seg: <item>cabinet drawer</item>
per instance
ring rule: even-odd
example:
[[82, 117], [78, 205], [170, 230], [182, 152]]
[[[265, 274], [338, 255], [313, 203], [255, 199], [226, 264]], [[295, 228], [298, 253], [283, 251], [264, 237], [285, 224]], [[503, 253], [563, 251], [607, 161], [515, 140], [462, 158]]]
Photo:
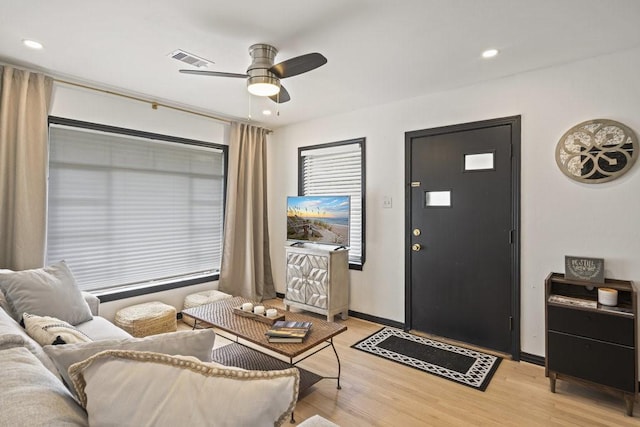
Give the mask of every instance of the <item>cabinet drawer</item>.
[[635, 352], [633, 348], [593, 340], [555, 332], [548, 331], [547, 363], [549, 370], [616, 388], [623, 391], [630, 392], [635, 392]]
[[547, 326], [549, 330], [557, 331], [624, 345], [632, 347], [635, 345], [634, 326], [635, 319], [631, 317], [623, 317], [590, 311], [580, 310], [549, 305], [547, 308], [548, 322]]

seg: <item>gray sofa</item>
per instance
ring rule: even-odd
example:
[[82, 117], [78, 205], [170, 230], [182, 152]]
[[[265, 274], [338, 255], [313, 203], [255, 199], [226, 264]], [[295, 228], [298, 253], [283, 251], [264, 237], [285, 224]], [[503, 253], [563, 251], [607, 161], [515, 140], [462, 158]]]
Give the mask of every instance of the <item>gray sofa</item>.
[[[38, 342], [25, 329], [17, 320], [16, 307], [43, 306], [41, 302], [24, 300], [25, 291], [13, 289], [12, 300], [7, 300], [3, 291], [8, 289], [4, 269], [0, 274], [0, 369], [3, 373], [3, 385], [0, 389], [0, 426], [139, 426], [143, 425], [156, 426], [181, 424], [231, 427], [238, 425], [270, 426], [287, 424], [297, 400], [299, 373], [295, 368], [267, 373], [222, 366], [210, 360], [216, 334], [211, 329], [168, 333], [137, 339], [99, 315], [100, 301], [89, 293], [77, 291], [80, 301], [75, 301], [76, 308], [91, 311], [86, 320], [73, 325], [55, 318], [62, 326], [54, 322], [42, 327], [57, 331], [71, 330], [84, 339], [59, 345]], [[307, 427], [336, 425], [316, 415], [298, 425]], [[54, 311], [63, 298], [49, 304]], [[29, 316], [25, 313], [23, 320], [26, 325]]]
[[[0, 389], [0, 426], [88, 425], [87, 414], [77, 402], [73, 394], [64, 384], [55, 363], [46, 353], [43, 347], [27, 334], [24, 329], [9, 313], [9, 308], [3, 295], [0, 296], [0, 369], [3, 373], [3, 385]], [[100, 340], [111, 339], [121, 340], [131, 338], [129, 334], [98, 315], [99, 309], [99, 299], [85, 292], [84, 295], [93, 315], [93, 319], [75, 326], [81, 331]]]
[[[0, 350], [16, 347], [23, 347], [35, 356], [37, 360], [54, 374], [59, 377], [57, 368], [51, 359], [45, 352], [42, 346], [29, 336], [23, 327], [10, 315], [11, 311], [1, 290], [0, 291]], [[100, 302], [98, 298], [84, 291], [82, 294], [90, 309], [93, 317], [91, 320], [75, 325], [76, 328], [86, 334], [94, 340], [101, 340], [122, 339], [131, 338], [130, 334], [116, 326], [104, 318], [99, 316], [99, 306]]]
[[[86, 426], [90, 425], [139, 426], [176, 425], [176, 419], [185, 420], [187, 425], [234, 426], [239, 424], [272, 426], [287, 423], [297, 399], [299, 376], [296, 368], [266, 373], [222, 366], [210, 360], [216, 334], [211, 329], [175, 332], [136, 339], [97, 314], [99, 306], [91, 295], [84, 294], [92, 308], [93, 319], [74, 326], [96, 340], [60, 345], [39, 345], [11, 315], [0, 291], [0, 355], [0, 369], [3, 373], [3, 385], [0, 389], [0, 426]], [[122, 420], [121, 413], [129, 414]]]

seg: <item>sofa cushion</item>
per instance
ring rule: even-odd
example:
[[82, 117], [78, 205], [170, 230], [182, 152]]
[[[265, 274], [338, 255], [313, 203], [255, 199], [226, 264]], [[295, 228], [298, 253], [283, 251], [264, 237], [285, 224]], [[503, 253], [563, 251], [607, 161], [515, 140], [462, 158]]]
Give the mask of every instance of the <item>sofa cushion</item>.
[[55, 375], [59, 377], [58, 370], [49, 357], [45, 353], [42, 347], [26, 333], [26, 331], [8, 314], [4, 310], [0, 310], [0, 350], [16, 347], [24, 347], [30, 352], [49, 370]]
[[89, 306], [81, 293], [70, 270], [64, 260], [46, 267], [37, 269], [0, 273], [0, 288], [4, 293], [11, 311], [11, 315], [15, 320], [20, 321], [22, 314], [27, 313], [43, 316], [52, 316], [74, 325], [93, 319]]
[[91, 338], [79, 330], [68, 323], [56, 318], [48, 316], [38, 316], [27, 313], [24, 313], [23, 317], [25, 328], [28, 334], [42, 346], [53, 344], [53, 345], [62, 344], [69, 344], [81, 342], [92, 342]]
[[23, 336], [19, 334], [11, 333], [0, 333], [0, 350], [17, 347], [24, 347], [25, 342]]
[[215, 339], [215, 333], [212, 329], [193, 331], [184, 331], [155, 335], [143, 338], [127, 338], [111, 340], [104, 340], [87, 343], [69, 344], [60, 346], [46, 345], [44, 350], [54, 363], [66, 384], [70, 386], [71, 382], [68, 372], [69, 367], [73, 364], [84, 360], [102, 351], [114, 349], [148, 351], [176, 355], [192, 356], [204, 361], [211, 361], [211, 354]]
[[70, 371], [74, 386], [81, 403], [86, 407], [90, 425], [131, 425], [140, 426], [211, 425], [213, 419], [218, 427], [253, 426], [280, 426], [288, 421], [297, 400], [299, 380], [299, 372], [295, 367], [279, 371], [250, 371], [221, 368], [191, 358], [148, 352], [109, 350], [95, 355], [88, 359], [71, 366]]
[[[1, 288], [0, 289], [0, 308], [9, 313], [11, 312], [11, 309]], [[0, 274], [1, 274], [3, 270], [0, 270]]]
[[91, 320], [74, 326], [76, 328], [88, 336], [94, 341], [129, 338], [132, 336], [122, 329], [118, 327], [104, 318], [96, 315]]
[[2, 387], [0, 387], [0, 426], [88, 426], [86, 413], [75, 400], [72, 395], [55, 376], [44, 367], [26, 348], [18, 347], [0, 351], [0, 360], [2, 360]]

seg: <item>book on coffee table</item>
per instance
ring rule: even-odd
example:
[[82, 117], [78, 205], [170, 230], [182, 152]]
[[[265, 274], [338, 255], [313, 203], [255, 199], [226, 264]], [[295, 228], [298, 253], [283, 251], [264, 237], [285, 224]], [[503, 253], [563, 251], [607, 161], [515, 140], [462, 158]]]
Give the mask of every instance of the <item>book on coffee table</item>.
[[269, 342], [302, 342], [312, 326], [312, 322], [281, 321], [276, 321], [266, 333]]
[[304, 340], [304, 338], [298, 337], [276, 337], [268, 336], [267, 339], [269, 343], [302, 343]]

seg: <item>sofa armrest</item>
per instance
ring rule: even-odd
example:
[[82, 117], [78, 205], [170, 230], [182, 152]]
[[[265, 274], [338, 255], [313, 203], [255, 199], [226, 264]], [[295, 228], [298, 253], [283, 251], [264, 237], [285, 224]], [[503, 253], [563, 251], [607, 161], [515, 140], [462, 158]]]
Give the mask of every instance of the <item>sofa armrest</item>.
[[92, 294], [88, 292], [84, 291], [82, 291], [82, 295], [89, 306], [92, 315], [97, 316], [99, 315], [99, 308], [100, 302], [99, 298]]

